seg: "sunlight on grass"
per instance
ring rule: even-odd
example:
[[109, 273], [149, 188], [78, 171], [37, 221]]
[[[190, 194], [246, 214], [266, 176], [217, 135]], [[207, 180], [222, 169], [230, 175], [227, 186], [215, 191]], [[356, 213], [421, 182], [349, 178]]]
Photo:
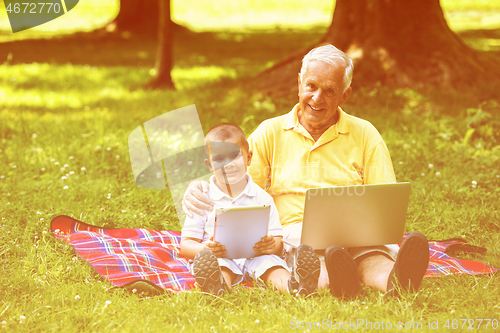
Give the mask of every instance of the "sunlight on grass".
[[189, 68], [184, 68], [174, 67], [172, 74], [173, 79], [177, 89], [183, 90], [184, 89], [190, 89], [207, 83], [216, 81], [222, 78], [236, 78], [237, 74], [236, 70], [232, 68], [226, 68], [215, 66], [207, 66], [203, 67], [199, 66], [194, 66]]
[[[10, 66], [0, 65], [0, 72], [0, 101], [0, 107], [16, 107], [43, 108], [49, 110], [63, 108], [76, 109], [105, 100], [115, 100], [124, 101], [142, 99], [146, 92], [141, 89], [130, 91], [130, 83], [140, 85], [147, 81], [149, 74], [145, 68], [130, 73], [125, 67], [106, 67], [102, 68], [69, 64], [55, 67], [48, 64], [34, 63]], [[211, 82], [215, 82], [223, 78], [236, 78], [237, 73], [234, 69], [215, 66], [196, 66], [188, 68], [174, 67], [172, 74], [177, 90], [188, 90]]]

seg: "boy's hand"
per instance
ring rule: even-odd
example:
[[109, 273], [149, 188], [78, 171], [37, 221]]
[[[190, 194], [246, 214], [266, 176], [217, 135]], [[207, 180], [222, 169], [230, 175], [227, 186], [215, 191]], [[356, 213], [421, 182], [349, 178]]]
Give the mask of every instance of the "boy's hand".
[[225, 246], [220, 244], [220, 243], [213, 240], [213, 235], [207, 243], [206, 242], [206, 247], [213, 252], [215, 256], [219, 258], [223, 256], [223, 255], [227, 253], [227, 251], [225, 248]]
[[266, 255], [269, 254], [275, 254], [276, 250], [276, 244], [275, 237], [271, 235], [266, 235], [268, 236], [262, 237], [260, 242], [256, 243], [254, 247], [254, 251], [260, 254]]

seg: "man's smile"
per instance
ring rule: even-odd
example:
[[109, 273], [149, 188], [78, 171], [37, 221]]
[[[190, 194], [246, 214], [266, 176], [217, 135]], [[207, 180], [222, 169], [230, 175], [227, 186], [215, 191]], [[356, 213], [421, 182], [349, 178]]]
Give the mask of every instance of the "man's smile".
[[315, 111], [320, 111], [324, 109], [321, 108], [316, 108], [309, 104], [308, 104], [311, 109]]

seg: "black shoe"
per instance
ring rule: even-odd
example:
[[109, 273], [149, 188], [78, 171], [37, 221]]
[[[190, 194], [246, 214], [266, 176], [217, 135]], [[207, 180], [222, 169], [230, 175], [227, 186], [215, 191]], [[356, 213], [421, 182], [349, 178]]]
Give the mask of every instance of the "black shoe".
[[350, 298], [354, 297], [361, 291], [361, 285], [357, 271], [357, 266], [352, 257], [348, 252], [341, 247], [333, 245], [329, 247], [325, 252], [325, 262], [329, 277], [330, 291], [334, 297]]
[[225, 283], [217, 258], [210, 250], [205, 249], [196, 254], [194, 259], [193, 270], [193, 274], [196, 279], [196, 281], [202, 291], [219, 296], [226, 294]]
[[417, 231], [407, 236], [400, 248], [393, 268], [389, 276], [387, 286], [387, 296], [398, 296], [398, 289], [402, 291], [408, 290], [412, 292], [417, 291], [428, 267], [429, 261], [429, 249], [428, 242], [425, 236]]
[[318, 281], [321, 269], [319, 257], [309, 245], [302, 244], [297, 249], [295, 253], [294, 266], [294, 271], [288, 284], [297, 290], [297, 295], [309, 295], [315, 292], [318, 286]]

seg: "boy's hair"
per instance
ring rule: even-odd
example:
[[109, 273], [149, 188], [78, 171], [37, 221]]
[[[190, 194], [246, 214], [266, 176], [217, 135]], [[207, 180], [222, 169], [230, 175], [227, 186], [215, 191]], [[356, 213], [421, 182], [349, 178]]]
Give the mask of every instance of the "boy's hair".
[[207, 133], [205, 137], [205, 156], [210, 159], [207, 142], [221, 142], [225, 141], [229, 139], [234, 139], [237, 143], [240, 149], [245, 149], [248, 153], [249, 149], [249, 145], [246, 139], [245, 134], [242, 129], [238, 126], [234, 124], [230, 123], [220, 123], [210, 129]]

